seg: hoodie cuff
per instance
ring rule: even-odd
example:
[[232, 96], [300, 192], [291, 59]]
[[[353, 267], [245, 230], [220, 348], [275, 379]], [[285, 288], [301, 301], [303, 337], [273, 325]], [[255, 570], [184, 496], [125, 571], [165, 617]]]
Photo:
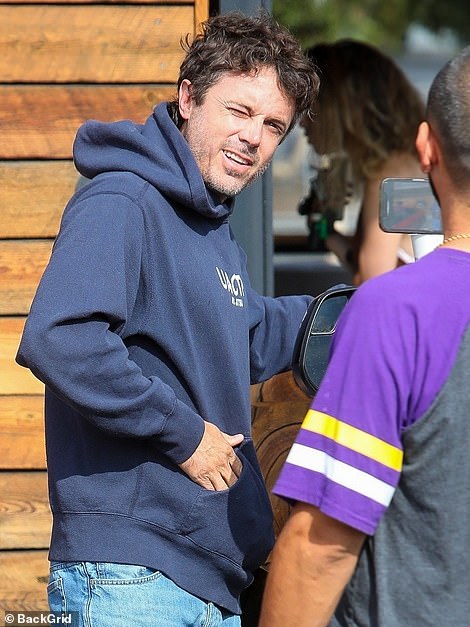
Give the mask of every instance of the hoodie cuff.
[[204, 421], [201, 416], [181, 401], [176, 400], [173, 410], [168, 416], [161, 432], [156, 439], [156, 443], [159, 449], [165, 453], [174, 463], [179, 464], [187, 460], [195, 451], [202, 439], [204, 432]]

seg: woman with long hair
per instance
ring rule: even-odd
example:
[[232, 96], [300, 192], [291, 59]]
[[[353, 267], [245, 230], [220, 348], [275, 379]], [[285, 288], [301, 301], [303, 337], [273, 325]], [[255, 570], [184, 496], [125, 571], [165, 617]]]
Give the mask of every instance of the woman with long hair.
[[330, 197], [323, 200], [329, 211], [340, 215], [356, 204], [358, 209], [356, 227], [352, 233], [330, 232], [325, 244], [352, 268], [355, 284], [394, 268], [401, 263], [413, 260], [410, 238], [406, 235], [386, 233], [380, 229], [378, 219], [380, 184], [383, 179], [389, 177], [409, 178], [422, 176], [416, 154], [415, 141], [418, 125], [424, 118], [424, 104], [420, 95], [394, 61], [375, 47], [359, 41], [345, 39], [332, 43], [319, 43], [308, 50], [308, 54], [316, 64], [320, 74], [321, 82], [315, 118], [305, 118], [303, 125], [308, 139], [318, 156], [330, 171], [328, 188]]

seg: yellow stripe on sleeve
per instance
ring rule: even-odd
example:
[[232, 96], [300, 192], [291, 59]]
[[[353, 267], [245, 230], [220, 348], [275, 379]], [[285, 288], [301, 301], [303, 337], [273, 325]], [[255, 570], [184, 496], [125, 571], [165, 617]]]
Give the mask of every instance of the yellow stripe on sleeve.
[[333, 440], [339, 444], [368, 457], [380, 463], [397, 471], [401, 471], [403, 460], [403, 451], [400, 449], [380, 439], [357, 428], [347, 424], [324, 413], [311, 409], [307, 413], [302, 425], [302, 428], [321, 435]]

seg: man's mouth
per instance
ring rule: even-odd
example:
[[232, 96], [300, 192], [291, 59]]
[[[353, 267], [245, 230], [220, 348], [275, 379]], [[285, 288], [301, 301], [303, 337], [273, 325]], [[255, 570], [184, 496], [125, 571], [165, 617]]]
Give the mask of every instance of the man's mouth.
[[242, 156], [241, 155], [227, 150], [223, 150], [224, 155], [230, 160], [240, 165], [245, 166], [250, 166], [254, 163], [253, 162], [252, 160]]

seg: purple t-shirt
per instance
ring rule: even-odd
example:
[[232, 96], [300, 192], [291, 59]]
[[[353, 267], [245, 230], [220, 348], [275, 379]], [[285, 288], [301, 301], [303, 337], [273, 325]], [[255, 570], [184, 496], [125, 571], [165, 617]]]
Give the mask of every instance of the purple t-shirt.
[[334, 336], [328, 369], [290, 452], [273, 491], [277, 495], [317, 506], [324, 513], [372, 536], [391, 500], [399, 480], [403, 462], [402, 433], [428, 410], [448, 376], [455, 361], [461, 340], [470, 319], [470, 253], [441, 247], [414, 263], [368, 281], [358, 289], [342, 313]]

